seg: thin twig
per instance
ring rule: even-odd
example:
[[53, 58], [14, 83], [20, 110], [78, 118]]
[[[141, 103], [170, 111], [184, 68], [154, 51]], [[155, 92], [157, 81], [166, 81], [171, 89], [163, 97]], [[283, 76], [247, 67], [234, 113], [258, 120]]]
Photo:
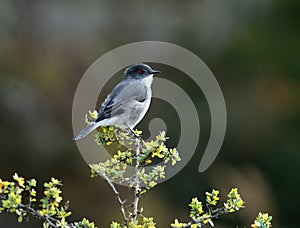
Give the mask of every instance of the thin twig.
[[106, 176], [105, 175], [105, 179], [109, 185], [112, 189], [117, 198], [118, 203], [119, 201], [121, 213], [123, 217], [125, 225], [128, 226], [128, 216], [127, 218], [125, 210], [124, 205], [126, 201], [127, 200], [122, 200], [120, 196], [120, 194], [111, 180]]
[[[51, 227], [55, 228], [59, 227], [56, 224], [59, 220], [48, 215], [42, 216], [38, 211], [31, 207], [31, 204], [23, 205], [25, 204], [19, 203], [17, 209], [21, 211], [22, 212], [26, 212], [28, 216], [29, 215], [30, 215], [41, 220], [46, 220], [44, 221], [48, 222]], [[7, 198], [4, 195], [0, 195], [0, 199], [2, 200]], [[73, 226], [74, 228], [76, 227], [75, 225], [71, 223], [68, 227], [72, 228]]]
[[[211, 220], [217, 218], [222, 215], [227, 213], [224, 208], [225, 207], [220, 207], [222, 208], [218, 208], [212, 211], [211, 214], [210, 218]], [[203, 226], [207, 225], [203, 222], [198, 223], [194, 221], [191, 221], [186, 224], [188, 225], [181, 227], [184, 228], [189, 228], [194, 224], [201, 224]]]

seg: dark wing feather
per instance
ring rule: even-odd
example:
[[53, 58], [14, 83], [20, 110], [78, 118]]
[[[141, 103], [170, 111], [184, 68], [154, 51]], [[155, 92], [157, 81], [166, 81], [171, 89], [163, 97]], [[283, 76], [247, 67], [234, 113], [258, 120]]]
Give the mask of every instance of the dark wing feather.
[[100, 121], [111, 117], [113, 111], [113, 115], [120, 115], [127, 111], [130, 105], [128, 105], [134, 101], [137, 101], [142, 102], [146, 100], [147, 94], [146, 88], [142, 83], [138, 82], [131, 82], [127, 80], [128, 81], [123, 81], [116, 86], [108, 96], [102, 105], [99, 111], [98, 116], [98, 117], [95, 122], [99, 122]]
[[104, 119], [109, 118], [111, 117], [112, 107], [113, 109], [113, 104], [112, 100], [108, 98], [106, 99], [109, 99], [108, 102], [103, 103], [103, 105], [101, 107], [99, 112], [98, 113], [98, 117], [95, 122], [98, 122]]

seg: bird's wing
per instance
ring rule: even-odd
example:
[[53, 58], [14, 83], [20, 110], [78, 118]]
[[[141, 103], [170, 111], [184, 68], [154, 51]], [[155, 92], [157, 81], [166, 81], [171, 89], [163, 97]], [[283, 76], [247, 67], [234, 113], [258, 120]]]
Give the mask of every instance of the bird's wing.
[[130, 105], [131, 103], [136, 101], [138, 102], [142, 102], [146, 100], [147, 96], [147, 90], [144, 84], [143, 84], [139, 82], [133, 82], [123, 81], [116, 86], [108, 96], [102, 105], [99, 111], [98, 116], [98, 117], [95, 122], [98, 122], [105, 119], [112, 117], [112, 115], [117, 116], [121, 115], [126, 112], [130, 110]]

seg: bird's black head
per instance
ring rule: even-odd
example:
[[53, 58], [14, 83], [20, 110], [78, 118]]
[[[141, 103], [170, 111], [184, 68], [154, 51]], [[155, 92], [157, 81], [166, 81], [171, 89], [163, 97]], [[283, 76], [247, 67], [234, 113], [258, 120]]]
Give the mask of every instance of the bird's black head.
[[160, 73], [160, 71], [154, 70], [152, 70], [150, 66], [146, 65], [147, 64], [139, 63], [141, 64], [136, 64], [132, 65], [126, 69], [124, 74], [124, 78], [142, 79], [154, 74]]

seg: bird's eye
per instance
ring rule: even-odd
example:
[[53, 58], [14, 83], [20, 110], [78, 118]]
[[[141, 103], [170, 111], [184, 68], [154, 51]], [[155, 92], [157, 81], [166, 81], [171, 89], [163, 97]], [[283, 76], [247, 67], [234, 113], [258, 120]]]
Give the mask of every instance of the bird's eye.
[[144, 71], [140, 69], [140, 70], [137, 71], [138, 74], [143, 74], [144, 72]]

